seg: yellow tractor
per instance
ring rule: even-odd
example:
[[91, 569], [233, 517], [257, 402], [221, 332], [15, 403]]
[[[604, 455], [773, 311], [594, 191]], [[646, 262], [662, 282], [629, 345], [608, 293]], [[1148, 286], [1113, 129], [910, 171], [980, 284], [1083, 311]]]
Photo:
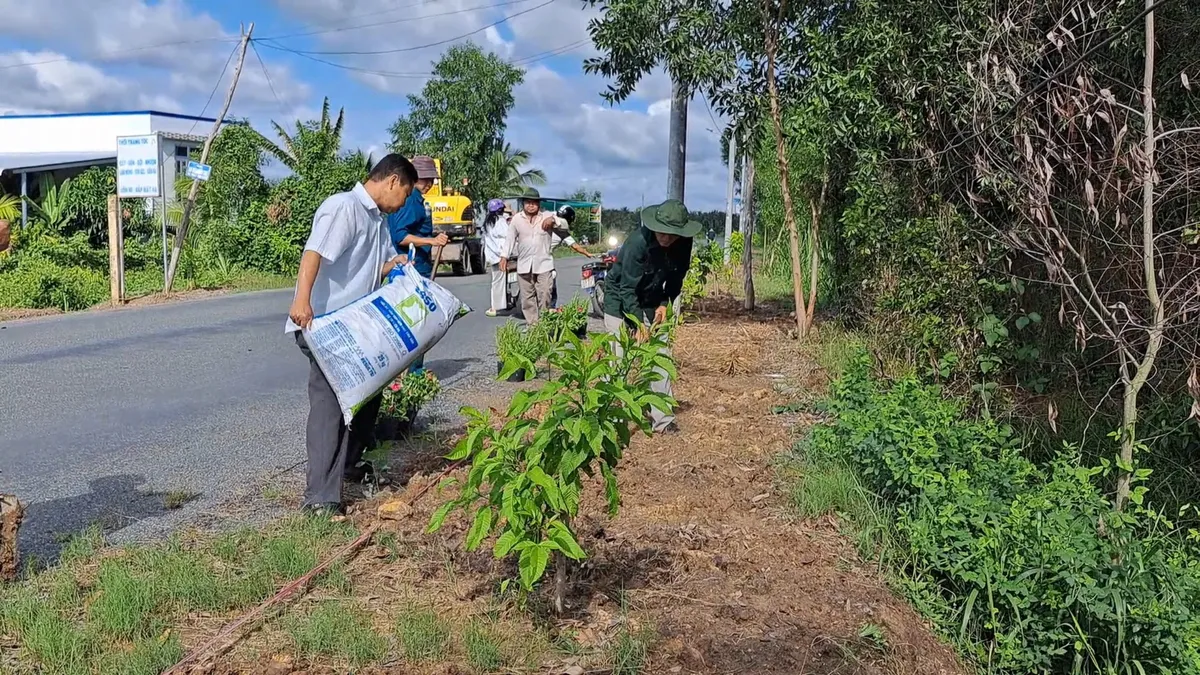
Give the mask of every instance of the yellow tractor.
[[438, 175], [429, 191], [424, 195], [426, 207], [430, 212], [435, 232], [446, 234], [450, 241], [441, 252], [442, 264], [449, 264], [456, 275], [482, 274], [486, 270], [483, 258], [482, 242], [476, 229], [475, 210], [469, 198], [444, 184], [440, 159], [434, 159]]

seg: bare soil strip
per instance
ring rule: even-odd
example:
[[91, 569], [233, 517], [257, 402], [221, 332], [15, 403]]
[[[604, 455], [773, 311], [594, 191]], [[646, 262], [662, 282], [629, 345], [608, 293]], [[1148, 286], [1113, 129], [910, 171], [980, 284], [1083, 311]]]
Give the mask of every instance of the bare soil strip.
[[[433, 489], [410, 510], [402, 507], [380, 516], [379, 504], [414, 494], [446, 466], [440, 458], [451, 438], [427, 439], [400, 448], [395, 479], [410, 477], [405, 488], [362, 502], [351, 516], [359, 528], [378, 523], [385, 542], [362, 551], [345, 569], [355, 603], [366, 610], [382, 633], [412, 607], [432, 608], [449, 625], [462, 626], [485, 619], [506, 638], [507, 672], [612, 672], [612, 645], [624, 635], [653, 633], [642, 673], [886, 673], [957, 674], [966, 672], [951, 650], [934, 637], [912, 608], [894, 595], [870, 565], [861, 562], [831, 516], [809, 523], [792, 517], [775, 459], [791, 445], [805, 417], [772, 414], [775, 407], [788, 402], [775, 388], [770, 373], [813, 374], [784, 335], [787, 320], [710, 317], [682, 327], [677, 338], [679, 433], [635, 440], [619, 473], [623, 506], [617, 519], [606, 518], [600, 485], [586, 496], [578, 530], [591, 558], [574, 572], [567, 617], [553, 617], [539, 601], [527, 612], [497, 598], [500, 579], [516, 570], [492, 558], [488, 549], [470, 555], [461, 549], [467, 523], [459, 517], [434, 536], [422, 533], [430, 515], [443, 498]], [[351, 672], [343, 665], [296, 660], [287, 634], [270, 625], [242, 642], [218, 668], [221, 673]], [[443, 656], [423, 666], [399, 659], [354, 673], [475, 673], [451, 639]], [[296, 612], [337, 595], [319, 587], [288, 611]], [[207, 620], [185, 641], [192, 645], [221, 625]], [[473, 404], [504, 409], [506, 394], [488, 394]], [[565, 638], [578, 650], [573, 656], [554, 646]]]

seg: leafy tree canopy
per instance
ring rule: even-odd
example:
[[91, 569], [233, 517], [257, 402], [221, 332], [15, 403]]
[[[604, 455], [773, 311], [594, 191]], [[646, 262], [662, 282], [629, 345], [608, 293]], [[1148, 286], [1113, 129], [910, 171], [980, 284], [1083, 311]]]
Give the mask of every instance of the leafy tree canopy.
[[478, 186], [487, 184], [489, 159], [494, 151], [502, 150], [507, 116], [515, 102], [513, 89], [523, 81], [524, 71], [470, 43], [450, 47], [434, 66], [434, 74], [419, 95], [408, 96], [409, 114], [400, 116], [390, 129], [392, 150], [408, 156], [423, 154], [441, 158], [445, 183], [457, 186], [465, 177], [469, 182], [466, 193], [477, 201], [491, 196], [480, 193]]

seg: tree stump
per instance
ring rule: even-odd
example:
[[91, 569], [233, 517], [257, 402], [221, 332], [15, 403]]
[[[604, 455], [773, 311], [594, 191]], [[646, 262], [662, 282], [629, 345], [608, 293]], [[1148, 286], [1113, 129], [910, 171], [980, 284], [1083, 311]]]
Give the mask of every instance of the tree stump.
[[0, 581], [12, 581], [16, 579], [18, 574], [18, 533], [24, 514], [24, 508], [14, 495], [0, 494]]

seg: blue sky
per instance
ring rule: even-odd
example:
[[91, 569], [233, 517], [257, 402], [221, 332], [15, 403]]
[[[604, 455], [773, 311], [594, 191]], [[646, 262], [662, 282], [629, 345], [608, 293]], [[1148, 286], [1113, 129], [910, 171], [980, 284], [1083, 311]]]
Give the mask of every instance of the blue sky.
[[[629, 206], [661, 200], [665, 189], [669, 80], [660, 72], [647, 77], [630, 100], [614, 108], [599, 98], [606, 82], [582, 72], [583, 59], [596, 53], [587, 38], [587, 23], [597, 13], [579, 0], [107, 0], [0, 0], [0, 113], [69, 112], [150, 108], [190, 114], [216, 114], [233, 66], [224, 68], [236, 43], [240, 23], [254, 22], [257, 51], [249, 54], [231, 114], [248, 119], [266, 132], [272, 119], [289, 127], [294, 119], [315, 117], [324, 96], [346, 111], [345, 145], [380, 154], [388, 141], [387, 127], [407, 109], [405, 95], [419, 91], [434, 60], [452, 43], [412, 49], [477, 31], [467, 39], [527, 69], [509, 120], [508, 142], [533, 154], [533, 163], [549, 175], [544, 194], [567, 192], [581, 186], [601, 190], [607, 206]], [[689, 157], [686, 200], [693, 209], [722, 208], [726, 173], [719, 156], [719, 123], [699, 97], [689, 111]], [[286, 50], [317, 52], [404, 50], [384, 55], [324, 54], [316, 57], [339, 65], [321, 64]]]

